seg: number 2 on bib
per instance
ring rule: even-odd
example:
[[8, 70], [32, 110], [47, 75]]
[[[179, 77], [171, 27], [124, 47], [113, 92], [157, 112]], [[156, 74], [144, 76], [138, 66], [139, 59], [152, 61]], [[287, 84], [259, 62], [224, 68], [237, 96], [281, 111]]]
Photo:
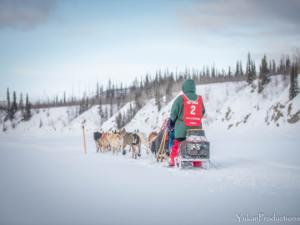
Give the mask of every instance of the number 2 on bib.
[[192, 111], [191, 109], [191, 115], [195, 115], [196, 106], [192, 105], [191, 107]]

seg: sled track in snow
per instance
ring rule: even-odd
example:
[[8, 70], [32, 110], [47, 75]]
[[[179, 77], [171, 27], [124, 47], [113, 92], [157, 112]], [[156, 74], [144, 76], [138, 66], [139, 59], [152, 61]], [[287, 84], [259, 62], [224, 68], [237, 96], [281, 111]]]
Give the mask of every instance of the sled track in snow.
[[234, 158], [242, 161], [250, 162], [259, 163], [272, 166], [280, 168], [289, 169], [300, 169], [300, 167], [296, 166], [294, 166], [278, 163], [271, 162], [263, 160], [262, 161], [258, 160], [251, 160], [240, 158]]

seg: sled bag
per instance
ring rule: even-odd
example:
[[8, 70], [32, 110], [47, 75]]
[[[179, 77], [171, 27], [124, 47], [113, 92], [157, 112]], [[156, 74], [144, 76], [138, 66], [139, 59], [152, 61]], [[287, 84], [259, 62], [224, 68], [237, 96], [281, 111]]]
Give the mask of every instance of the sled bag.
[[186, 131], [186, 140], [191, 141], [207, 141], [207, 139], [206, 139], [204, 130], [200, 129], [190, 129]]

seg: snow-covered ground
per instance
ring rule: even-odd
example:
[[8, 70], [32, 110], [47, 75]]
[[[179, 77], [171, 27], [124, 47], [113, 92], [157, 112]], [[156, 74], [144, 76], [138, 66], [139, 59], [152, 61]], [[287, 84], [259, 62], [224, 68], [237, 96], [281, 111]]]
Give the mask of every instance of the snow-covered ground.
[[[230, 224], [239, 223], [236, 214], [248, 215], [253, 217], [262, 212], [266, 217], [278, 216], [299, 217], [300, 199], [300, 187], [299, 138], [262, 139], [256, 135], [234, 138], [224, 135], [220, 138], [211, 136], [211, 161], [217, 168], [211, 165], [209, 170], [198, 168], [191, 168], [180, 170], [153, 165], [143, 149], [142, 157], [135, 160], [131, 158], [131, 154], [112, 156], [110, 151], [106, 154], [96, 152], [95, 146], [92, 135], [87, 135], [87, 154], [84, 154], [82, 134], [69, 133], [64, 135], [55, 132], [37, 137], [24, 135], [16, 136], [0, 136], [0, 183], [0, 224]], [[299, 222], [276, 222], [280, 224], [299, 224]]]
[[[237, 215], [242, 219], [254, 219], [263, 213], [260, 221], [250, 223], [283, 224], [300, 224], [300, 150], [300, 122], [291, 123], [287, 122], [300, 110], [300, 95], [291, 101], [288, 100], [288, 85], [283, 81], [281, 76], [275, 76], [262, 94], [257, 94], [257, 87], [246, 86], [245, 82], [201, 85], [197, 86], [197, 93], [203, 96], [207, 114], [203, 124], [208, 139], [211, 143], [211, 161], [210, 170], [190, 167], [179, 170], [175, 168], [168, 168], [152, 163], [143, 149], [141, 157], [136, 160], [131, 158], [131, 154], [114, 156], [109, 153], [96, 153], [92, 132], [100, 129], [100, 119], [97, 105], [76, 118], [70, 119], [77, 108], [51, 108], [48, 117], [47, 110], [38, 112], [26, 123], [20, 122], [14, 130], [7, 122], [8, 130], [0, 133], [0, 224], [221, 224], [231, 224], [240, 223]], [[138, 129], [147, 133], [159, 129], [164, 119], [169, 115], [173, 100], [158, 113], [154, 101], [150, 99], [125, 128], [130, 131]], [[86, 119], [86, 132], [87, 154], [84, 154], [81, 124]], [[115, 115], [101, 126], [103, 130], [115, 129]], [[274, 215], [283, 221], [276, 222], [270, 220]], [[126, 111], [130, 104], [126, 104], [121, 110]], [[283, 216], [293, 221], [284, 221]], [[40, 119], [44, 124], [39, 127]]]

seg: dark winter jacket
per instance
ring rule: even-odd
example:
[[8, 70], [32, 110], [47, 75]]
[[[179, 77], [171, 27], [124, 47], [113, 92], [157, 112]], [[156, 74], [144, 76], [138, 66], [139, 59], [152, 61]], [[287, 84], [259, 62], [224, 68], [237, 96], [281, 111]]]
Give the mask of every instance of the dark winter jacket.
[[[191, 129], [202, 129], [202, 122], [200, 127], [193, 127], [185, 126], [185, 123], [181, 120], [183, 120], [183, 107], [184, 101], [182, 97], [178, 96], [176, 100], [174, 102], [172, 106], [171, 113], [170, 117], [173, 124], [175, 124], [175, 138], [186, 138], [186, 130]], [[182, 90], [188, 99], [193, 101], [197, 100], [198, 96], [196, 93], [196, 86], [194, 80], [190, 79], [188, 79], [183, 83], [182, 88]], [[205, 108], [203, 103], [203, 117], [205, 113]], [[177, 119], [179, 118], [180, 120]]]

